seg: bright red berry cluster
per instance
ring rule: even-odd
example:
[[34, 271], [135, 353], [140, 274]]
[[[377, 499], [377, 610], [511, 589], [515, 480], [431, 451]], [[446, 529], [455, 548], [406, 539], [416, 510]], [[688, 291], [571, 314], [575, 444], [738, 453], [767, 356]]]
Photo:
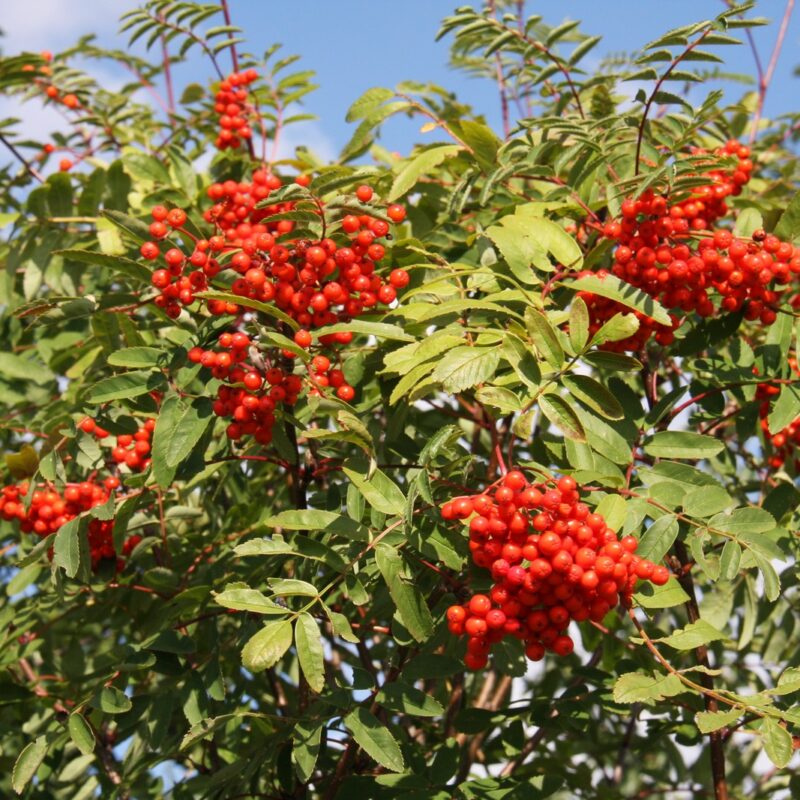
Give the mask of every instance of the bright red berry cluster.
[[[641, 328], [631, 339], [608, 344], [608, 349], [627, 350], [640, 349], [653, 335], [659, 344], [668, 345], [674, 340], [673, 330], [680, 324], [680, 315], [695, 313], [707, 318], [718, 311], [735, 312], [744, 309], [745, 318], [769, 325], [775, 321], [779, 287], [800, 271], [800, 251], [772, 236], [756, 231], [751, 239], [738, 238], [726, 229], [710, 230], [713, 224], [729, 211], [725, 198], [741, 193], [741, 187], [749, 181], [753, 167], [749, 149], [732, 140], [714, 152], [717, 157], [735, 157], [738, 164], [731, 170], [716, 169], [704, 174], [710, 182], [695, 189], [689, 198], [671, 204], [666, 196], [646, 192], [636, 199], [626, 199], [621, 206], [622, 218], [605, 223], [602, 230], [604, 236], [618, 243], [611, 272], [623, 281], [644, 291], [672, 312], [672, 327], [660, 325], [648, 317], [639, 314]], [[593, 332], [616, 313], [628, 310], [617, 303], [583, 293], [592, 314]]]
[[250, 119], [253, 110], [248, 101], [248, 86], [259, 78], [258, 73], [255, 69], [249, 69], [241, 72], [234, 72], [222, 81], [215, 97], [214, 111], [218, 116], [219, 132], [215, 143], [217, 148], [221, 150], [239, 148], [244, 140], [250, 140], [252, 136], [252, 129], [250, 125]]
[[[43, 538], [56, 533], [62, 526], [82, 513], [107, 502], [111, 493], [121, 485], [119, 479], [113, 476], [105, 479], [102, 485], [92, 481], [67, 484], [62, 494], [52, 488], [44, 486], [35, 487], [29, 505], [26, 509], [25, 499], [30, 488], [28, 482], [4, 487], [0, 493], [0, 518], [9, 521], [18, 521], [22, 531], [35, 534]], [[113, 520], [90, 519], [88, 526], [88, 538], [93, 570], [97, 570], [103, 561], [115, 559], [117, 572], [124, 567], [124, 560], [117, 556], [113, 543]], [[141, 539], [138, 535], [126, 538], [122, 555], [128, 555]]]
[[219, 344], [223, 349], [217, 352], [196, 347], [191, 349], [188, 354], [190, 360], [211, 370], [214, 377], [236, 385], [220, 385], [213, 409], [217, 416], [232, 419], [227, 429], [227, 436], [232, 440], [238, 440], [251, 434], [259, 444], [269, 444], [272, 440], [272, 430], [275, 420], [275, 409], [282, 404], [288, 406], [294, 405], [302, 388], [302, 377], [288, 373], [279, 367], [264, 363], [261, 354], [257, 354], [258, 366], [251, 352], [251, 339], [242, 332], [220, 334]]
[[[759, 411], [761, 428], [764, 439], [772, 449], [767, 462], [774, 469], [780, 469], [789, 463], [796, 472], [800, 472], [800, 416], [781, 430], [774, 434], [770, 432], [768, 421], [770, 410], [770, 401], [780, 394], [781, 386], [774, 383], [765, 382], [758, 385], [756, 392], [756, 399], [761, 401]], [[788, 361], [794, 373], [800, 376], [800, 372], [796, 358], [790, 356]], [[753, 373], [758, 375], [758, 371], [754, 366]]]
[[451, 633], [467, 636], [466, 666], [472, 670], [485, 667], [491, 647], [508, 635], [524, 641], [527, 658], [540, 661], [547, 650], [563, 656], [573, 651], [573, 641], [566, 631], [570, 621], [601, 620], [617, 603], [629, 604], [636, 581], [643, 578], [661, 586], [670, 578], [666, 568], [635, 556], [638, 541], [630, 535], [619, 540], [617, 534], [606, 526], [604, 519], [581, 502], [576, 481], [569, 476], [547, 484], [530, 484], [520, 470], [509, 471], [494, 491], [450, 500], [440, 509], [444, 520], [469, 519], [469, 546], [474, 564], [490, 571], [494, 583], [488, 595], [474, 594], [467, 603], [450, 607], [446, 613]]
[[[144, 471], [149, 467], [151, 460], [149, 456], [151, 447], [150, 440], [156, 424], [155, 419], [147, 419], [134, 434], [121, 434], [116, 437], [116, 444], [112, 452], [112, 458], [118, 464], [125, 464], [131, 471], [138, 472]], [[109, 436], [109, 432], [99, 426], [94, 419], [87, 417], [82, 420], [78, 426], [83, 432], [102, 440]]]

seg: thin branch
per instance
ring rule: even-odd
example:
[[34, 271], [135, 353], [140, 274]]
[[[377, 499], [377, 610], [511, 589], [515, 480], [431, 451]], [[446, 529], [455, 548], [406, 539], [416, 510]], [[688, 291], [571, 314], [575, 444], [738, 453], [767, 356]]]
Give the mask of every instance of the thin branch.
[[34, 167], [4, 135], [0, 133], [0, 140], [6, 147], [22, 164], [30, 175], [41, 183], [45, 182], [43, 175]]
[[766, 95], [775, 71], [793, 10], [795, 0], [787, 0], [783, 17], [778, 32], [777, 38], [766, 71], [760, 75], [759, 84], [758, 103], [754, 116], [749, 139], [751, 145], [755, 140], [763, 111]]

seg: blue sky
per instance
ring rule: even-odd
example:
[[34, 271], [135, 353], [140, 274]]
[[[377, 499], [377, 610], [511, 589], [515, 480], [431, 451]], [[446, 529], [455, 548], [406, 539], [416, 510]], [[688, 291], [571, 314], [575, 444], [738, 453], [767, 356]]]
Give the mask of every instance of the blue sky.
[[[320, 117], [318, 122], [304, 125], [289, 136], [289, 146], [305, 141], [323, 155], [332, 155], [348, 140], [352, 127], [343, 120], [348, 105], [367, 88], [378, 85], [392, 86], [403, 79], [432, 81], [454, 90], [499, 128], [500, 117], [496, 86], [448, 70], [448, 41], [433, 41], [441, 18], [452, 11], [458, 0], [405, 0], [391, 3], [378, 0], [297, 0], [231, 0], [233, 21], [245, 29], [250, 51], [259, 53], [276, 40], [284, 44], [284, 53], [300, 53], [303, 66], [316, 71], [321, 88], [307, 99], [306, 108]], [[528, 8], [555, 25], [567, 18], [583, 20], [583, 31], [604, 36], [593, 57], [635, 49], [671, 27], [714, 16], [724, 7], [721, 0], [616, 0], [607, 4], [591, 0], [528, 0]], [[134, 4], [127, 0], [28, 0], [24, 3], [5, 3], [0, 23], [5, 32], [3, 51], [54, 49], [70, 44], [80, 34], [95, 30], [104, 44], [124, 47], [125, 39], [116, 35], [118, 16]], [[800, 80], [791, 74], [800, 61], [800, 10], [795, 10], [766, 104], [766, 115], [792, 110], [800, 93]], [[785, 0], [761, 0], [756, 11], [774, 20], [772, 25], [754, 31], [764, 65], [769, 60]], [[387, 130], [386, 145], [404, 152], [414, 140], [422, 139], [417, 124], [399, 122]], [[753, 72], [753, 58], [748, 46], [721, 48], [732, 72]], [[204, 67], [195, 60], [178, 70], [177, 82], [198, 80]], [[32, 106], [24, 113], [34, 126], [47, 124], [48, 116]], [[122, 75], [107, 67], [99, 75], [108, 84], [122, 81]], [[0, 117], [20, 113], [0, 100]]]

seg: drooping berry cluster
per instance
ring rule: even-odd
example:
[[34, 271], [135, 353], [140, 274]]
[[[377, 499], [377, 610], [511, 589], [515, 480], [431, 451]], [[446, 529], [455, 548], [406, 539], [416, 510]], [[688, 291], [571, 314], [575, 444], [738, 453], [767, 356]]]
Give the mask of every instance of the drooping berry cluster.
[[269, 444], [272, 440], [272, 429], [275, 422], [275, 409], [281, 405], [291, 406], [295, 404], [302, 387], [302, 380], [299, 375], [289, 374], [278, 366], [268, 366], [258, 353], [259, 365], [254, 365], [250, 338], [242, 332], [220, 334], [219, 341], [222, 351], [204, 350], [199, 347], [192, 348], [188, 354], [190, 360], [209, 369], [214, 377], [236, 385], [220, 385], [213, 409], [217, 416], [232, 419], [227, 429], [227, 436], [232, 440], [238, 440], [245, 436], [252, 436], [261, 444]]
[[[147, 419], [134, 434], [121, 434], [116, 437], [116, 444], [112, 451], [112, 458], [119, 465], [125, 464], [132, 472], [143, 472], [148, 468], [151, 462], [149, 455], [151, 447], [150, 440], [156, 424], [155, 419]], [[85, 433], [101, 440], [109, 437], [109, 432], [99, 426], [94, 419], [87, 417], [80, 422], [78, 427]]]
[[[716, 169], [704, 174], [709, 182], [695, 189], [689, 198], [671, 204], [667, 197], [646, 191], [637, 199], [628, 198], [621, 205], [622, 219], [609, 221], [602, 228], [603, 235], [617, 243], [611, 272], [618, 278], [650, 295], [671, 312], [672, 326], [664, 326], [639, 313], [640, 329], [634, 337], [606, 345], [608, 349], [627, 350], [640, 349], [653, 335], [659, 344], [668, 345], [674, 340], [673, 330], [680, 324], [680, 316], [694, 313], [707, 318], [719, 311], [734, 312], [744, 309], [745, 318], [770, 326], [776, 318], [775, 306], [780, 289], [800, 270], [800, 252], [791, 245], [757, 230], [750, 239], [737, 238], [726, 229], [711, 230], [711, 226], [728, 212], [726, 197], [739, 194], [749, 180], [753, 168], [749, 149], [732, 140], [714, 154], [738, 158], [733, 170]], [[629, 310], [615, 302], [584, 293], [583, 298], [590, 307], [593, 333], [614, 314]]]
[[[54, 534], [65, 524], [80, 514], [107, 502], [112, 492], [119, 488], [120, 480], [112, 476], [105, 479], [102, 484], [92, 481], [67, 484], [61, 494], [52, 487], [40, 486], [34, 488], [28, 508], [25, 499], [30, 489], [28, 482], [4, 487], [0, 493], [0, 519], [18, 522], [21, 530], [26, 533], [33, 533], [43, 538]], [[122, 556], [128, 555], [141, 540], [140, 536], [129, 536], [125, 541], [122, 554], [117, 555], [113, 543], [113, 520], [91, 519], [88, 524], [88, 538], [92, 568], [96, 571], [104, 560], [115, 559], [117, 572], [125, 566]]]
[[494, 583], [488, 595], [476, 593], [465, 604], [451, 606], [446, 613], [451, 633], [467, 636], [466, 666], [472, 670], [485, 667], [491, 647], [508, 635], [524, 641], [527, 658], [539, 661], [548, 650], [563, 656], [573, 651], [573, 641], [566, 631], [570, 621], [601, 620], [617, 603], [629, 604], [635, 584], [641, 578], [662, 586], [670, 576], [666, 568], [635, 556], [637, 540], [631, 536], [620, 538], [606, 526], [604, 519], [581, 502], [576, 481], [569, 476], [547, 484], [530, 484], [520, 470], [509, 471], [494, 491], [450, 500], [440, 509], [444, 520], [469, 519], [469, 546], [474, 564], [490, 571]]
[[259, 78], [258, 73], [255, 69], [249, 69], [241, 72], [235, 72], [228, 76], [220, 85], [215, 97], [214, 111], [218, 116], [219, 132], [215, 142], [217, 148], [221, 150], [229, 149], [238, 149], [241, 145], [243, 140], [250, 140], [252, 136], [252, 129], [250, 125], [250, 118], [252, 114], [252, 108], [248, 102], [248, 86]]
[[[768, 419], [770, 414], [770, 401], [775, 399], [781, 393], [781, 385], [769, 382], [758, 384], [756, 391], [756, 399], [761, 401], [759, 409], [760, 425], [764, 439], [771, 451], [768, 458], [769, 465], [774, 469], [780, 469], [788, 464], [796, 472], [800, 472], [800, 417], [796, 418], [781, 430], [775, 433], [770, 432]], [[790, 366], [795, 375], [800, 375], [800, 370], [796, 357], [790, 356], [788, 360]], [[758, 369], [753, 367], [754, 374], [758, 374]]]

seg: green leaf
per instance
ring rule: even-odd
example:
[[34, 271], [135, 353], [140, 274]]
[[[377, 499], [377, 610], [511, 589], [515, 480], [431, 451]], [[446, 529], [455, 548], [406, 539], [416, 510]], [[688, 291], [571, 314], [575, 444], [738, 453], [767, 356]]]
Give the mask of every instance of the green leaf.
[[539, 397], [538, 406], [545, 417], [553, 424], [560, 429], [567, 438], [580, 442], [586, 442], [586, 433], [579, 418], [571, 406], [557, 394], [551, 393]]
[[56, 565], [64, 569], [67, 577], [72, 578], [76, 577], [83, 566], [87, 565], [89, 558], [88, 543], [86, 539], [86, 528], [87, 522], [85, 517], [78, 516], [60, 527], [54, 537], [53, 544], [53, 560]]
[[720, 557], [720, 580], [733, 581], [739, 573], [742, 551], [740, 546], [736, 541], [729, 539], [724, 545]]
[[800, 238], [800, 191], [794, 195], [794, 196], [785, 209], [774, 229], [773, 234], [783, 240], [797, 243]]
[[152, 368], [156, 367], [159, 361], [164, 355], [164, 351], [154, 347], [140, 346], [124, 348], [110, 354], [107, 360], [108, 364], [114, 366], [137, 369]]
[[737, 237], [746, 238], [750, 238], [755, 230], [763, 228], [763, 219], [761, 214], [756, 208], [744, 208], [739, 213], [734, 226], [734, 233]]
[[283, 511], [264, 520], [262, 524], [268, 527], [277, 527], [290, 530], [324, 531], [340, 535], [359, 541], [366, 541], [369, 537], [369, 531], [367, 527], [348, 517], [333, 512], [314, 509], [295, 510]]
[[304, 783], [309, 781], [313, 775], [320, 748], [321, 734], [325, 727], [325, 723], [315, 723], [305, 720], [299, 720], [293, 725], [292, 738], [292, 761], [298, 776]]
[[369, 479], [350, 467], [345, 466], [343, 470], [345, 474], [363, 496], [369, 505], [382, 513], [393, 516], [403, 516], [405, 512], [406, 499], [399, 487], [384, 473], [376, 468]]
[[291, 621], [287, 620], [269, 622], [247, 642], [242, 651], [242, 665], [251, 672], [256, 673], [261, 672], [275, 665], [281, 658], [291, 645], [293, 637]]
[[787, 384], [781, 387], [780, 393], [771, 410], [768, 417], [768, 425], [770, 433], [777, 434], [797, 419], [800, 415], [800, 391], [797, 387]]
[[786, 729], [773, 719], [767, 718], [762, 725], [761, 734], [765, 752], [774, 765], [780, 769], [788, 766], [793, 754], [793, 740], [791, 735]]
[[298, 579], [269, 578], [268, 582], [273, 593], [278, 596], [302, 596], [317, 597], [320, 593], [311, 583]]
[[525, 320], [527, 329], [534, 344], [547, 362], [554, 370], [560, 369], [564, 362], [564, 353], [555, 328], [545, 314], [529, 306], [525, 313]]
[[226, 608], [264, 614], [285, 613], [286, 609], [268, 598], [261, 592], [240, 583], [228, 584], [222, 592], [213, 593], [215, 602]]
[[677, 675], [672, 674], [664, 675], [655, 675], [639, 672], [622, 674], [614, 684], [613, 697], [616, 703], [643, 703], [647, 705], [654, 705], [656, 701], [679, 694], [684, 691], [684, 687]]
[[585, 302], [581, 297], [577, 296], [572, 299], [569, 315], [569, 337], [571, 345], [576, 353], [582, 352], [587, 343], [589, 335], [589, 313]]
[[40, 362], [14, 353], [6, 351], [0, 353], [0, 377], [10, 380], [32, 381], [37, 384], [45, 384], [54, 378], [52, 372]]
[[444, 712], [443, 707], [435, 698], [412, 686], [398, 681], [383, 685], [376, 698], [377, 702], [389, 709], [414, 716], [431, 717], [441, 716]]
[[433, 619], [423, 596], [411, 578], [401, 555], [395, 548], [385, 544], [379, 544], [375, 549], [375, 556], [378, 567], [384, 579], [404, 625], [415, 639], [420, 642], [426, 641], [433, 634]]
[[113, 686], [105, 686], [96, 693], [92, 699], [90, 704], [95, 708], [100, 710], [108, 714], [120, 714], [125, 713], [132, 708], [132, 701], [125, 693]]
[[738, 536], [753, 534], [764, 533], [774, 530], [776, 526], [775, 518], [763, 508], [755, 507], [736, 508], [732, 511], [714, 515], [708, 522], [708, 527], [714, 529], [725, 531]]
[[675, 459], [690, 459], [695, 460], [709, 458], [721, 452], [724, 448], [724, 442], [713, 437], [692, 432], [684, 431], [663, 431], [653, 435], [643, 448], [648, 455], [660, 458]]
[[641, 558], [658, 563], [662, 560], [676, 539], [678, 534], [679, 528], [676, 517], [672, 515], [665, 515], [653, 522], [643, 535], [637, 548], [636, 554]]
[[677, 650], [691, 650], [703, 645], [707, 645], [714, 641], [727, 639], [729, 637], [702, 619], [694, 622], [668, 636], [653, 641], [664, 643]]
[[42, 735], [24, 747], [20, 753], [14, 764], [11, 777], [11, 784], [13, 789], [17, 794], [21, 794], [37, 772], [47, 753], [49, 745], [46, 736]]
[[397, 325], [360, 319], [356, 319], [346, 322], [325, 326], [315, 330], [314, 334], [317, 338], [337, 332], [349, 332], [372, 336], [381, 339], [409, 342], [416, 341], [414, 337], [404, 331], [401, 327]]
[[452, 125], [453, 129], [468, 146], [472, 148], [475, 159], [482, 166], [484, 170], [491, 171], [497, 167], [497, 153], [501, 143], [499, 139], [487, 125], [470, 119], [463, 119]]
[[152, 391], [164, 389], [165, 381], [163, 375], [159, 372], [147, 370], [140, 370], [109, 377], [99, 381], [90, 387], [87, 397], [88, 402], [94, 404], [103, 404], [113, 400], [128, 399], [146, 394]]
[[405, 765], [401, 750], [396, 740], [389, 730], [370, 712], [362, 707], [358, 707], [344, 718], [345, 726], [352, 732], [354, 739], [363, 750], [380, 765], [393, 772], [401, 772], [405, 769]]
[[74, 191], [73, 193], [72, 179], [68, 174], [58, 172], [50, 175], [47, 179], [47, 186], [48, 190], [47, 199], [49, 208], [52, 216], [63, 217], [72, 216], [74, 212], [73, 203]]
[[665, 309], [656, 301], [644, 292], [622, 281], [615, 276], [611, 275], [600, 276], [596, 275], [588, 275], [569, 282], [560, 284], [575, 291], [585, 291], [614, 300], [627, 307], [638, 311], [664, 325], [671, 325], [671, 318]]
[[168, 488], [172, 482], [178, 467], [189, 455], [197, 444], [214, 418], [211, 401], [207, 398], [197, 398], [189, 402], [175, 395], [169, 395], [162, 403], [153, 435], [152, 454], [153, 475], [160, 488]]
[[229, 292], [213, 291], [195, 292], [195, 297], [211, 300], [218, 300], [251, 309], [259, 311], [274, 319], [276, 319], [288, 325], [291, 329], [295, 331], [299, 329], [297, 322], [275, 306], [250, 298], [240, 296]]
[[95, 265], [111, 269], [143, 283], [150, 284], [151, 271], [137, 262], [119, 255], [112, 255], [78, 249], [67, 249], [53, 252], [57, 255], [61, 255], [66, 260]]
[[317, 622], [309, 613], [303, 612], [298, 617], [295, 623], [295, 640], [300, 666], [311, 689], [318, 693], [322, 691], [325, 685], [325, 678], [322, 640]]
[[404, 165], [397, 175], [386, 198], [387, 202], [392, 202], [404, 195], [417, 183], [420, 178], [428, 174], [436, 167], [447, 159], [459, 153], [462, 148], [458, 145], [438, 145], [422, 151]]
[[96, 741], [94, 733], [90, 725], [80, 713], [75, 712], [69, 715], [68, 724], [68, 731], [73, 742], [83, 755], [89, 755], [94, 752]]
[[620, 420], [624, 418], [625, 414], [622, 406], [615, 396], [604, 386], [595, 379], [585, 375], [577, 374], [563, 376], [562, 381], [563, 385], [567, 388], [572, 396], [605, 418], [613, 420]]
[[496, 347], [478, 347], [460, 346], [447, 351], [436, 366], [432, 374], [432, 378], [441, 383], [447, 392], [458, 393], [490, 380], [495, 374], [501, 355], [500, 349]]
[[379, 87], [375, 87], [367, 90], [350, 106], [346, 115], [346, 122], [353, 122], [362, 119], [388, 100], [395, 96], [395, 92], [387, 88]]
[[604, 323], [591, 339], [590, 346], [599, 346], [608, 342], [622, 341], [634, 335], [638, 330], [640, 326], [639, 320], [634, 313], [625, 313], [621, 312], [616, 314]]
[[719, 486], [705, 486], [687, 492], [682, 501], [683, 508], [686, 514], [696, 517], [707, 518], [727, 508], [734, 502], [726, 490]]
[[520, 411], [522, 407], [521, 401], [518, 394], [508, 389], [502, 387], [488, 386], [483, 386], [475, 392], [475, 397], [479, 402], [499, 409], [504, 414], [511, 414]]
[[690, 598], [674, 577], [670, 577], [669, 581], [661, 587], [648, 582], [642, 583], [638, 592], [633, 595], [635, 602], [640, 606], [647, 609], [661, 609], [674, 607], [688, 602]]
[[740, 709], [736, 708], [723, 711], [706, 711], [698, 712], [695, 716], [695, 722], [700, 732], [704, 734], [710, 733], [716, 731], [733, 723], [738, 720], [742, 713]]
[[171, 185], [171, 180], [168, 172], [165, 166], [155, 158], [142, 152], [135, 151], [122, 154], [122, 161], [127, 172], [133, 177], [138, 179], [152, 182], [160, 186], [167, 186]]

